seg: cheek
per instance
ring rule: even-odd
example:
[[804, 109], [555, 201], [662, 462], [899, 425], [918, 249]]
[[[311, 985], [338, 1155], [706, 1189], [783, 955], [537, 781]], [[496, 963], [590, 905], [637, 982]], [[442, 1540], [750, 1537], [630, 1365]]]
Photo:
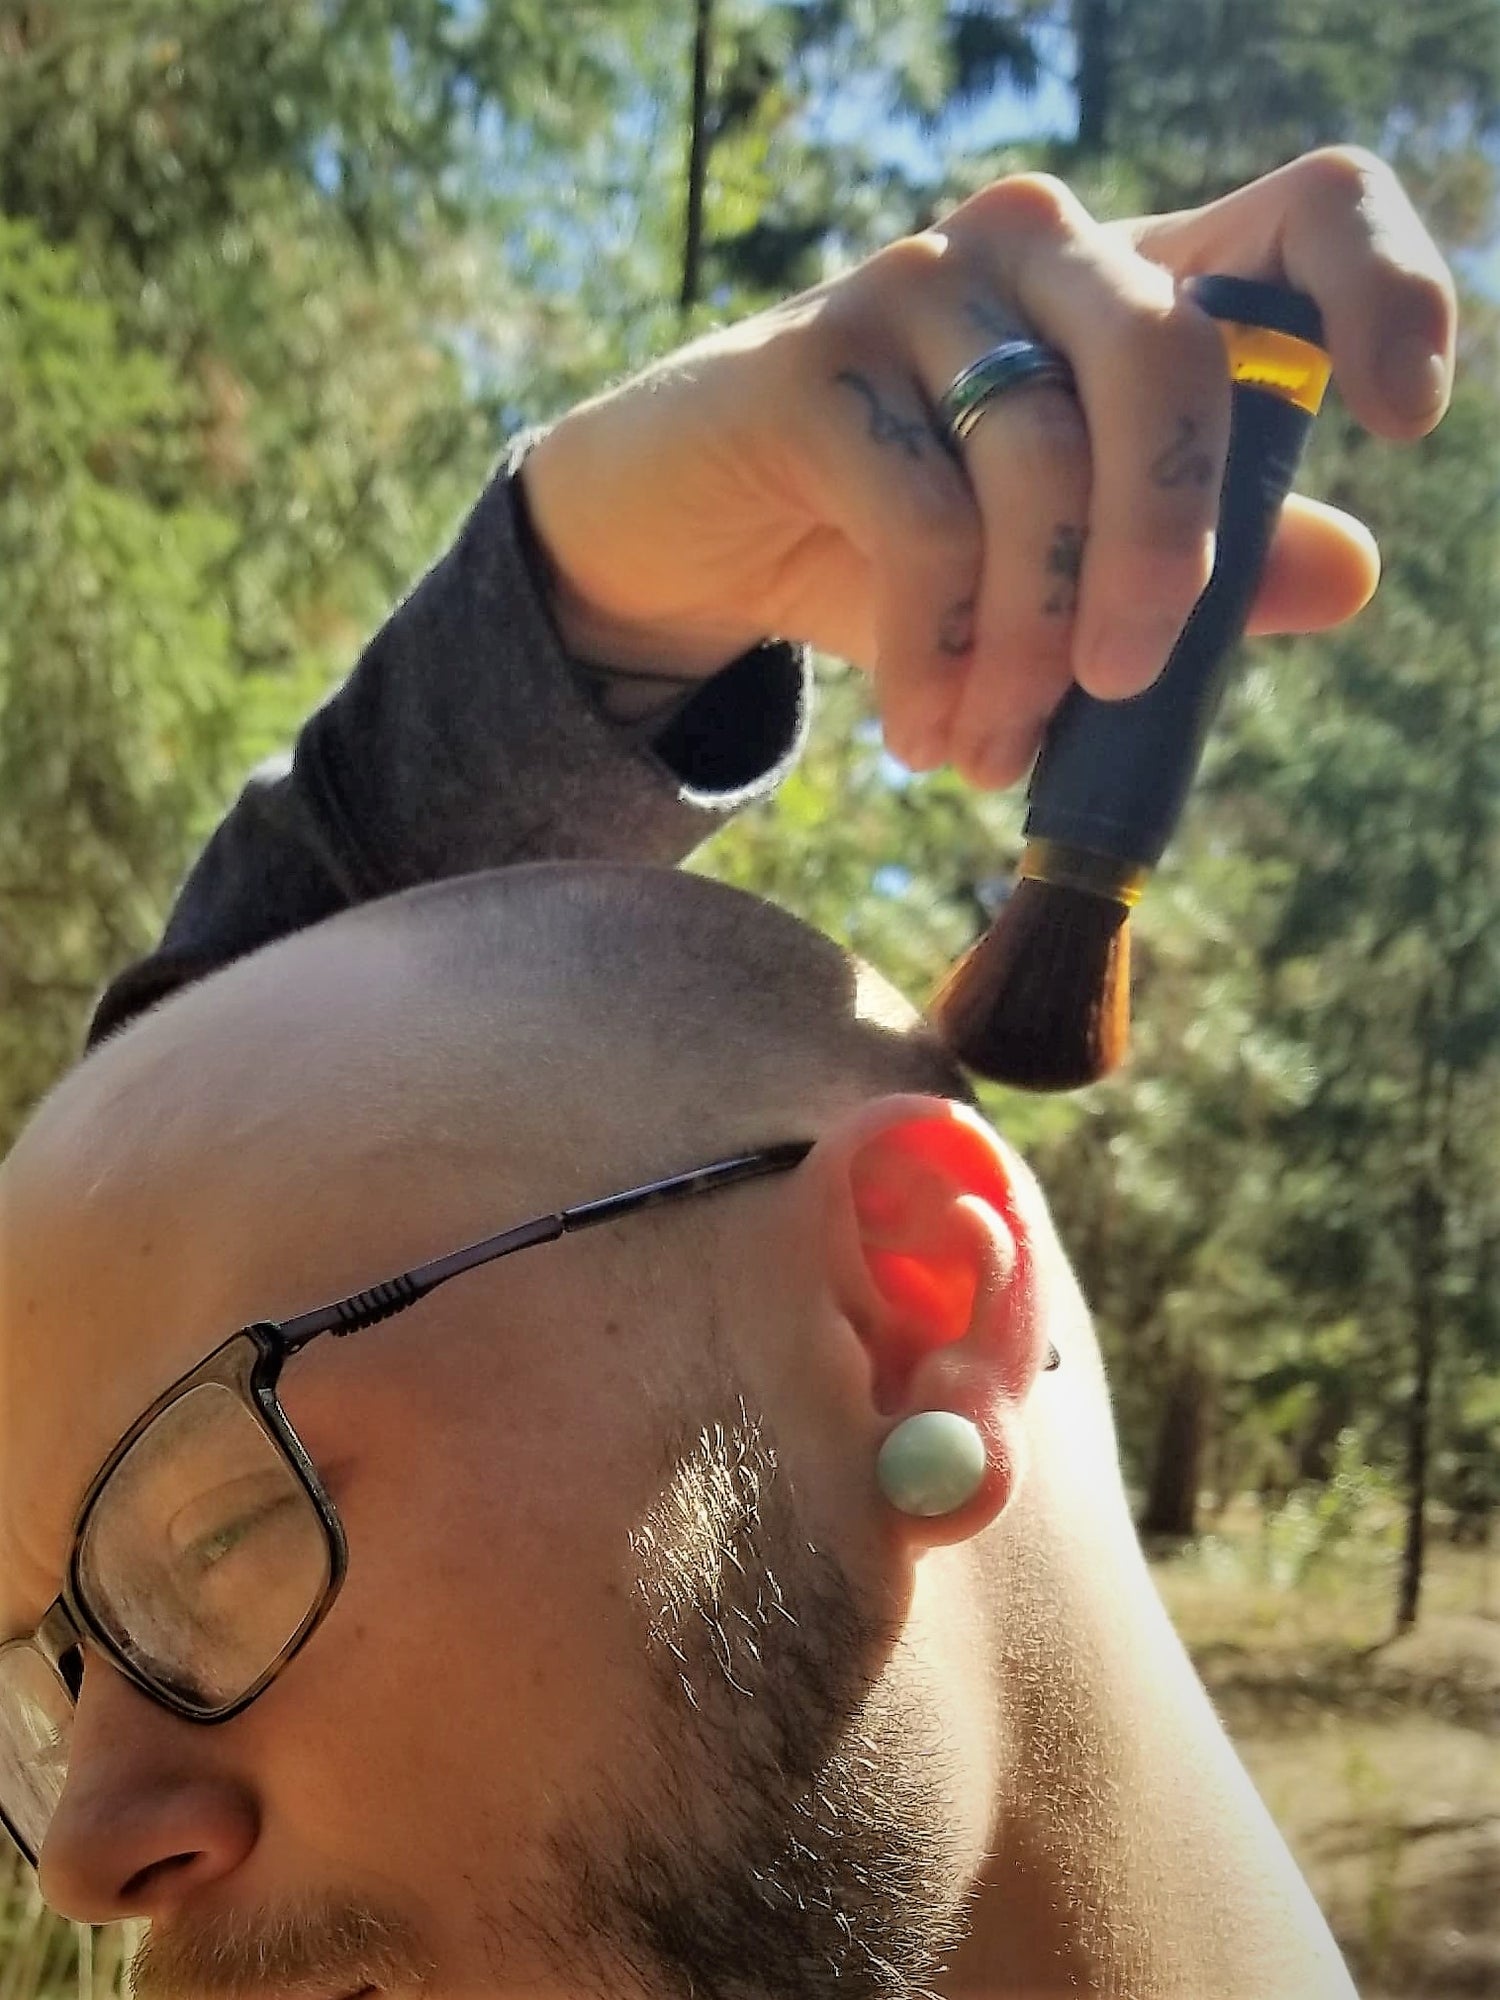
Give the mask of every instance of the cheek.
[[400, 1447], [363, 1453], [335, 1484], [349, 1543], [349, 1571], [338, 1602], [286, 1678], [287, 1703], [273, 1752], [284, 1782], [320, 1823], [319, 1843], [378, 1862], [372, 1843], [407, 1870], [412, 1855], [449, 1856], [494, 1881], [529, 1875], [548, 1826], [596, 1789], [600, 1772], [619, 1777], [625, 1746], [640, 1739], [647, 1688], [640, 1613], [633, 1602], [630, 1536], [650, 1489], [651, 1455], [633, 1423], [601, 1428], [603, 1412], [586, 1393], [568, 1410], [560, 1391], [529, 1396], [524, 1423], [493, 1402], [447, 1412], [440, 1427], [407, 1425]]

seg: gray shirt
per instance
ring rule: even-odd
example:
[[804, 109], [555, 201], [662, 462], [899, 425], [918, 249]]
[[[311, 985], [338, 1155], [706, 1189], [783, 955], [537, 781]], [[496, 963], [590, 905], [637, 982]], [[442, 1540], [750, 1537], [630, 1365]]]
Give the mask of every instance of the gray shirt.
[[304, 725], [291, 752], [256, 769], [185, 880], [159, 946], [113, 981], [88, 1031], [90, 1046], [175, 989], [261, 946], [352, 905], [435, 879], [522, 862], [553, 859], [609, 859], [675, 865], [735, 809], [772, 788], [800, 749], [807, 713], [806, 659], [797, 648], [772, 641], [743, 656], [707, 682], [649, 682], [572, 661], [564, 652], [546, 605], [546, 565], [526, 517], [515, 449], [487, 488], [453, 546], [395, 611], [346, 679]]

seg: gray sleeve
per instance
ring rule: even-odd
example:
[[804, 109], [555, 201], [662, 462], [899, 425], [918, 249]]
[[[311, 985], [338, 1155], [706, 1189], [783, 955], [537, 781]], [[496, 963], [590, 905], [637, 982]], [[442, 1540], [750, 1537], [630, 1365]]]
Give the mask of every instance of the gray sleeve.
[[737, 808], [772, 788], [799, 751], [807, 714], [806, 662], [799, 649], [773, 641], [748, 653], [707, 682], [672, 684], [634, 721], [613, 718], [639, 704], [610, 700], [609, 675], [569, 660], [546, 610], [542, 565], [529, 529], [516, 473], [517, 451], [492, 481], [452, 547], [393, 614], [348, 677], [302, 728], [292, 752], [256, 769], [185, 880], [159, 945], [109, 985], [90, 1024], [90, 1046], [172, 991], [257, 948], [359, 902], [446, 876], [540, 859], [612, 859], [675, 865]]

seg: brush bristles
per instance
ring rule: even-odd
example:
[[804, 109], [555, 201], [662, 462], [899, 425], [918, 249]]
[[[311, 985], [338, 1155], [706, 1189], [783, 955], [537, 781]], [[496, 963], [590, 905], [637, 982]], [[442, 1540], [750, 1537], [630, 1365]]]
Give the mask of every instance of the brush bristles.
[[970, 1069], [991, 1080], [1038, 1091], [1071, 1090], [1104, 1077], [1123, 1061], [1129, 1038], [1129, 911], [1115, 900], [1047, 882], [1023, 878], [994, 925], [950, 971], [928, 1010], [955, 1055]]

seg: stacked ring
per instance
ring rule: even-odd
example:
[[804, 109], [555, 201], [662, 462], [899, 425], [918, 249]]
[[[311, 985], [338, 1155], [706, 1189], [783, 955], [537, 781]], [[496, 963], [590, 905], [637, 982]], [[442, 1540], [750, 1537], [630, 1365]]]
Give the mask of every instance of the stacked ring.
[[971, 434], [988, 404], [1002, 393], [1025, 384], [1052, 385], [1071, 391], [1075, 385], [1072, 369], [1064, 356], [1044, 343], [1026, 338], [1014, 338], [1001, 343], [961, 371], [943, 395], [938, 406], [947, 433], [956, 448]]

